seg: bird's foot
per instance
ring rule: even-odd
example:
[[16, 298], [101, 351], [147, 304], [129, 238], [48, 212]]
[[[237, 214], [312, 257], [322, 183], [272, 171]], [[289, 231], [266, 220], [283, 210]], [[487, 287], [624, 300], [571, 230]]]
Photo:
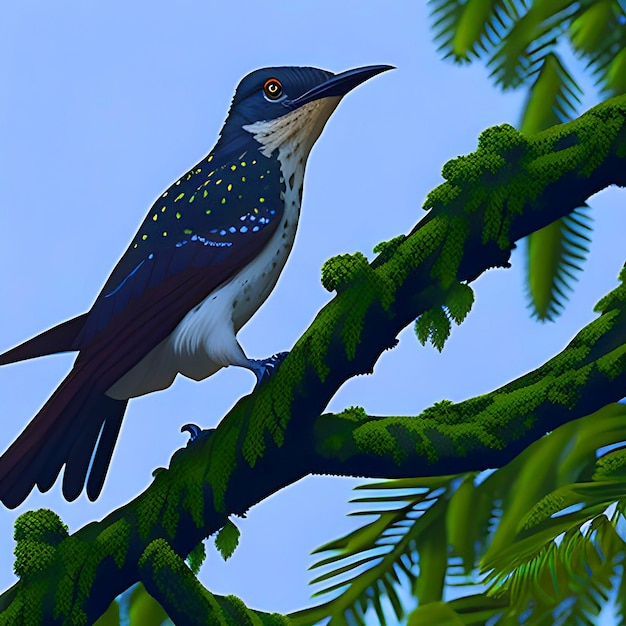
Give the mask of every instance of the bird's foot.
[[250, 368], [254, 373], [257, 379], [257, 386], [272, 375], [289, 354], [288, 352], [280, 352], [266, 359], [257, 360], [255, 359], [250, 359], [249, 364]]
[[214, 428], [206, 429], [202, 429], [197, 425], [192, 423], [188, 423], [181, 427], [181, 432], [189, 432], [190, 437], [188, 444], [193, 442], [200, 438], [208, 436], [216, 430]]

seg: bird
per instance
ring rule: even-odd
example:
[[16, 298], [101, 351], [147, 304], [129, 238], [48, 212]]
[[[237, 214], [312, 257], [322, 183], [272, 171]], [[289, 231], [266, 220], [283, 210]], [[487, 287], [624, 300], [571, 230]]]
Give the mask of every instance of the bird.
[[279, 365], [286, 352], [261, 360], [247, 358], [235, 336], [272, 292], [294, 243], [301, 205], [305, 167], [309, 153], [337, 105], [350, 90], [393, 66], [373, 65], [336, 73], [312, 67], [272, 67], [255, 70], [240, 80], [214, 149], [158, 197], [88, 312], [57, 325], [0, 355], [0, 366], [58, 352], [79, 352], [71, 370], [29, 424], [0, 457], [0, 499], [8, 509], [21, 505], [35, 486], [43, 493], [51, 489], [64, 466], [62, 490], [65, 499], [72, 502], [84, 491], [91, 502], [101, 493], [129, 399], [169, 387], [178, 374], [199, 381], [230, 365], [251, 369], [259, 386]]

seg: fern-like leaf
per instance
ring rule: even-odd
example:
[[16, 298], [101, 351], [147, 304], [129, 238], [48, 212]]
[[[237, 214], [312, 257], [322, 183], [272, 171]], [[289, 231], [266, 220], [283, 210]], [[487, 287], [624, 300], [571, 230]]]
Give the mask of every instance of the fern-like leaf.
[[583, 7], [570, 25], [569, 34], [571, 43], [578, 55], [587, 60], [589, 69], [596, 78], [596, 82], [606, 97], [626, 92], [626, 7], [621, 0], [600, 0]]
[[430, 0], [431, 14], [435, 41], [439, 43], [439, 49], [447, 57], [452, 57], [455, 62], [467, 62], [495, 48], [519, 18], [521, 13], [526, 10], [526, 2], [522, 0]]
[[440, 600], [447, 566], [446, 531], [445, 516], [449, 497], [454, 491], [458, 482], [457, 477], [438, 477], [424, 480], [398, 480], [377, 484], [363, 485], [364, 489], [376, 491], [373, 496], [352, 500], [357, 503], [375, 505], [370, 509], [355, 514], [376, 516], [374, 520], [344, 537], [324, 545], [314, 552], [330, 554], [315, 564], [314, 568], [328, 568], [326, 572], [315, 578], [311, 583], [325, 585], [314, 596], [324, 596], [332, 592], [336, 596], [326, 603], [292, 615], [296, 624], [312, 623], [324, 617], [331, 617], [329, 625], [352, 623], [364, 624], [364, 612], [371, 608], [380, 616], [384, 614], [381, 601], [384, 596], [389, 600], [397, 619], [403, 619], [405, 609], [397, 592], [403, 580], [413, 587], [416, 583], [417, 564], [428, 565], [429, 574], [420, 584], [419, 594], [425, 601]]
[[552, 2], [535, 2], [527, 13], [516, 22], [487, 64], [496, 83], [505, 89], [517, 87], [541, 69], [546, 56], [554, 51], [557, 38], [565, 29], [578, 5], [568, 0], [556, 0]]
[[562, 310], [572, 288], [572, 283], [578, 279], [577, 274], [582, 271], [582, 263], [588, 258], [590, 237], [586, 234], [591, 230], [591, 218], [587, 207], [580, 207], [570, 214], [527, 237], [527, 281], [531, 307], [533, 314], [543, 321], [548, 320], [552, 321]]

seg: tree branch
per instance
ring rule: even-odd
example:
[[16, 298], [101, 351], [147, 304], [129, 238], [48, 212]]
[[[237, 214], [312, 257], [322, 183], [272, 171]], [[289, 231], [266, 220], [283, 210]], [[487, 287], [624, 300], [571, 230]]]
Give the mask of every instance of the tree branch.
[[337, 291], [337, 296], [322, 309], [273, 377], [254, 393], [241, 399], [214, 431], [173, 454], [169, 469], [157, 472], [153, 484], [140, 496], [98, 523], [91, 524], [69, 536], [58, 528], [58, 518], [35, 512], [27, 532], [16, 523], [17, 550], [29, 554], [28, 562], [15, 561], [21, 580], [0, 598], [0, 621], [9, 624], [92, 624], [118, 594], [141, 579], [139, 561], [152, 541], [163, 539], [176, 556], [185, 557], [196, 544], [223, 526], [229, 513], [244, 514], [249, 507], [311, 472], [353, 473], [380, 477], [470, 470], [503, 463], [549, 429], [613, 400], [624, 387], [623, 286], [614, 291], [606, 312], [577, 336], [567, 349], [540, 369], [494, 393], [455, 405], [440, 403], [417, 418], [368, 418], [354, 421], [354, 413], [319, 417], [340, 386], [353, 376], [371, 371], [382, 352], [395, 344], [397, 334], [417, 317], [446, 305], [452, 312], [451, 293], [492, 266], [506, 266], [515, 241], [567, 214], [594, 193], [611, 184], [626, 185], [626, 97], [618, 97], [595, 107], [575, 121], [526, 138], [509, 126], [492, 127], [480, 135], [478, 151], [450, 162], [442, 168], [446, 182], [429, 194], [426, 205], [431, 213], [407, 235], [390, 242], [371, 264], [361, 254], [339, 256], [324, 265], [323, 284]]

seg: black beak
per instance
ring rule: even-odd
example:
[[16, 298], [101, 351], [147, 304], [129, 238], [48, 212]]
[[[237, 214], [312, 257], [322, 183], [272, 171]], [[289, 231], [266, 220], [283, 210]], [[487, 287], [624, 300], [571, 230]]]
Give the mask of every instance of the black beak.
[[373, 65], [349, 70], [336, 75], [293, 100], [287, 100], [283, 102], [284, 106], [292, 110], [297, 108], [307, 103], [326, 97], [342, 97], [359, 85], [369, 79], [385, 71], [396, 68], [388, 65]]

